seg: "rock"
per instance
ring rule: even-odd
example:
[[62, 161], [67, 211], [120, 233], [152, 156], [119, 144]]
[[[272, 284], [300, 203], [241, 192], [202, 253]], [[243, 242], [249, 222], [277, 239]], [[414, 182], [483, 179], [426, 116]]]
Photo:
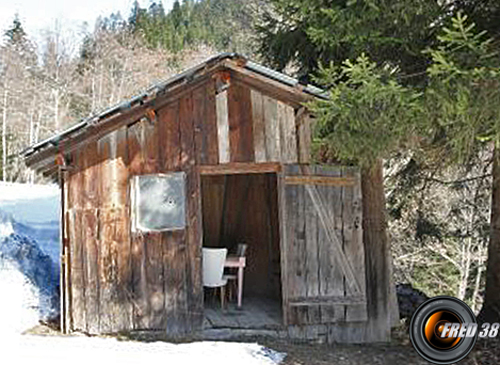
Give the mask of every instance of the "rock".
[[419, 306], [430, 298], [427, 295], [421, 291], [417, 289], [413, 288], [411, 284], [404, 283], [396, 284], [396, 290], [397, 296], [400, 315], [400, 319], [406, 318], [410, 319]]

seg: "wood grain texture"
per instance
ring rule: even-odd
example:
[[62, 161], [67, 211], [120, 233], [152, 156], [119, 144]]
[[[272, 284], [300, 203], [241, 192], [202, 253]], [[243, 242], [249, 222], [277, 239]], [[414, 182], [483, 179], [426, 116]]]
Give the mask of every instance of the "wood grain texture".
[[113, 191], [113, 187], [115, 179], [113, 167], [116, 153], [116, 136], [112, 134], [102, 138], [97, 142], [98, 148], [98, 154], [103, 160], [101, 164], [99, 173], [101, 177], [99, 180], [100, 197], [101, 197], [99, 204], [101, 208], [99, 211], [99, 217], [101, 229], [99, 230], [98, 243], [99, 301], [100, 320], [99, 327], [99, 331], [105, 333], [111, 333], [114, 329], [114, 317], [119, 310], [115, 305], [120, 306], [114, 296], [118, 290], [117, 286], [117, 250], [114, 241], [114, 227], [115, 221], [112, 213], [114, 196]]
[[[312, 184], [310, 181], [342, 178], [342, 168], [332, 167], [285, 165], [283, 184], [284, 205], [283, 212], [284, 219], [283, 240], [283, 245], [286, 272], [283, 276], [284, 291], [287, 304], [287, 325], [310, 325], [346, 322], [346, 306], [351, 306], [359, 312], [349, 317], [349, 321], [366, 321], [366, 314], [363, 318], [363, 310], [366, 306], [364, 285], [358, 290], [353, 290], [358, 284], [359, 277], [364, 277], [364, 259], [359, 250], [363, 251], [356, 239], [359, 238], [359, 223], [361, 213], [354, 203], [355, 189], [357, 188], [357, 204], [359, 204], [359, 177], [354, 170], [344, 177], [357, 180], [354, 185], [345, 187], [336, 185]], [[314, 177], [306, 184], [287, 184], [287, 179], [306, 178]], [[354, 276], [353, 269], [360, 269], [354, 284], [346, 282]], [[347, 250], [344, 244], [344, 232], [349, 240]], [[303, 336], [316, 336], [306, 331]], [[344, 195], [344, 189], [349, 190], [349, 195]], [[344, 208], [350, 212], [344, 214]]]
[[[295, 215], [294, 220], [294, 226], [292, 234], [293, 239], [287, 255], [289, 259], [289, 285], [293, 286], [293, 291], [290, 297], [302, 297], [307, 296], [308, 287], [311, 283], [308, 280], [307, 260], [306, 229], [306, 197], [304, 187], [300, 186], [290, 191], [291, 195], [288, 200], [293, 204], [288, 211]], [[291, 315], [291, 322], [297, 324], [304, 325], [309, 323], [308, 311], [308, 307], [290, 307]]]
[[[72, 208], [69, 213], [69, 223], [70, 248], [71, 266], [70, 279], [72, 284], [71, 289], [71, 305], [72, 311], [71, 313], [72, 331], [86, 331], [86, 301], [85, 290], [86, 286], [84, 262], [85, 263], [84, 253], [85, 255], [84, 245], [81, 244], [82, 240], [81, 229], [81, 214], [76, 209]], [[78, 174], [73, 174], [71, 180], [71, 185], [73, 189], [76, 184], [75, 179]]]
[[189, 333], [193, 330], [201, 329], [203, 322], [203, 297], [202, 278], [201, 274], [202, 270], [202, 230], [201, 183], [200, 176], [194, 168], [187, 171], [187, 182], [186, 191], [188, 198], [186, 210], [187, 218], [187, 233], [186, 268], [187, 277], [185, 290], [187, 293], [187, 313], [185, 333]]
[[216, 97], [216, 105], [217, 127], [218, 143], [219, 159], [219, 163], [226, 163], [230, 162], [230, 152], [229, 129], [228, 100], [228, 95], [226, 91], [219, 93]]
[[[140, 232], [132, 232], [131, 237], [131, 255], [130, 259], [131, 271], [131, 300], [133, 309], [132, 314], [133, 330], [148, 329], [150, 308], [148, 298], [148, 292], [145, 269], [146, 259], [146, 253], [144, 249], [145, 239], [144, 235]], [[129, 172], [131, 176], [141, 175], [144, 164], [144, 152], [142, 148], [143, 126], [143, 122], [138, 122], [129, 126], [127, 132], [128, 157], [129, 161]]]
[[251, 93], [249, 88], [237, 83], [232, 83], [228, 90], [228, 107], [229, 129], [230, 158], [231, 162], [254, 162], [254, 157], [253, 129], [252, 112], [252, 106]]
[[180, 166], [180, 135], [179, 112], [179, 102], [174, 102], [157, 111], [158, 119], [159, 149], [159, 155], [160, 170], [165, 172], [178, 170]]
[[200, 174], [205, 175], [220, 175], [239, 174], [274, 173], [281, 171], [281, 164], [277, 163], [261, 163], [257, 164], [253, 163], [228, 163], [230, 164], [211, 165], [199, 166], [197, 170]]
[[[342, 205], [343, 237], [344, 237], [344, 250], [346, 256], [354, 270], [354, 273], [359, 284], [362, 293], [366, 293], [365, 261], [362, 234], [362, 218], [361, 185], [359, 171], [353, 168], [345, 167], [342, 170], [344, 177], [354, 178], [357, 182], [355, 186], [343, 188]], [[354, 304], [346, 306], [346, 321], [350, 322], [355, 321], [367, 321], [367, 313], [366, 302], [359, 305]]]
[[215, 80], [198, 88], [193, 91], [194, 125], [195, 140], [196, 146], [196, 162], [201, 165], [204, 164], [210, 165], [217, 164], [219, 156], [218, 153], [216, 104], [215, 95]]
[[284, 163], [298, 163], [297, 146], [297, 139], [296, 132], [295, 115], [294, 108], [287, 104], [282, 102], [278, 102], [278, 118], [279, 130], [281, 145], [281, 161]]
[[186, 230], [180, 230], [178, 231], [166, 232], [164, 235], [164, 267], [165, 279], [164, 283], [165, 299], [165, 311], [167, 319], [167, 334], [171, 336], [185, 335], [188, 310], [187, 304], [186, 277], [185, 265], [186, 249]]
[[391, 300], [389, 254], [390, 248], [386, 233], [385, 202], [382, 161], [378, 161], [375, 165], [362, 170], [361, 175], [363, 205], [363, 218], [362, 222], [363, 232], [363, 241], [365, 253], [367, 278], [366, 284], [368, 319], [365, 330], [367, 339], [379, 338], [380, 342], [390, 339], [391, 324], [390, 317]]
[[86, 273], [85, 303], [86, 315], [86, 332], [92, 334], [96, 334], [100, 332], [100, 298], [99, 300], [100, 291], [98, 255], [99, 251], [99, 213], [98, 209], [85, 209], [82, 213], [82, 234], [84, 238], [85, 250], [86, 256], [84, 260]]
[[299, 163], [306, 164], [310, 163], [312, 154], [311, 146], [312, 142], [312, 125], [310, 116], [308, 112], [302, 107], [297, 114], [296, 119], [297, 130], [298, 152], [298, 159]]
[[202, 224], [198, 214], [199, 209], [201, 209], [199, 201], [200, 197], [200, 187], [199, 176], [195, 170], [197, 147], [195, 143], [193, 104], [192, 96], [184, 98], [180, 100], [181, 139], [181, 146], [182, 152], [181, 167], [186, 173], [186, 232], [184, 248], [176, 252], [175, 264], [183, 271], [184, 277], [184, 284], [177, 302], [178, 314], [182, 316], [182, 320], [178, 326], [179, 333], [186, 333], [190, 331], [192, 323], [192, 314], [199, 311], [199, 303], [202, 303], [201, 294], [201, 279], [200, 272], [196, 272], [197, 267], [201, 272], [201, 235], [199, 223]]
[[264, 113], [263, 95], [259, 92], [255, 90], [251, 90], [252, 108], [254, 149], [255, 153], [255, 162], [267, 162], [266, 147], [265, 122]]
[[266, 95], [263, 95], [263, 105], [265, 126], [266, 156], [266, 161], [271, 162], [281, 162], [281, 140], [279, 124], [278, 117], [278, 101]]
[[[305, 238], [306, 252], [304, 257], [305, 261], [307, 277], [307, 284], [305, 297], [310, 298], [318, 297], [322, 295], [321, 276], [320, 272], [321, 268], [320, 264], [322, 255], [321, 249], [323, 246], [323, 242], [318, 231], [318, 222], [317, 213], [308, 196], [305, 196], [305, 203], [304, 212], [306, 229], [305, 227]], [[313, 304], [308, 306], [308, 324], [315, 324], [322, 323], [321, 312], [321, 308]], [[289, 304], [293, 306], [293, 302]]]
[[309, 175], [305, 176], [289, 176], [285, 178], [285, 184], [290, 185], [310, 185], [317, 186], [321, 185], [326, 186], [354, 186], [358, 180], [352, 177], [330, 176], [316, 176]]
[[85, 199], [82, 212], [82, 242], [85, 246], [85, 255], [86, 289], [85, 293], [86, 299], [86, 312], [87, 332], [94, 334], [99, 333], [100, 329], [100, 303], [99, 296], [100, 292], [99, 273], [99, 231], [100, 227], [99, 222], [99, 165], [97, 147], [97, 142], [87, 143], [82, 153], [83, 161], [83, 192]]

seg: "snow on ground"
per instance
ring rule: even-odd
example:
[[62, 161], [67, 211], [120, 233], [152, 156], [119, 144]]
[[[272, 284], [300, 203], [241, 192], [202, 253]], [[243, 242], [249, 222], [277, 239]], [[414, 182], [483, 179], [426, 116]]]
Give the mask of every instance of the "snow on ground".
[[50, 256], [55, 263], [59, 263], [59, 211], [60, 191], [57, 185], [42, 185], [10, 183], [0, 182], [0, 214], [11, 219], [11, 225], [4, 225], [0, 224], [0, 237], [10, 232], [15, 232], [36, 239], [42, 251]]
[[285, 355], [263, 347], [257, 344], [216, 342], [197, 342], [186, 344], [174, 344], [162, 342], [146, 343], [127, 341], [120, 341], [110, 338], [93, 338], [82, 336], [44, 336], [22, 335], [22, 332], [35, 326], [43, 312], [39, 308], [48, 304], [43, 302], [51, 298], [48, 293], [54, 292], [54, 276], [58, 266], [59, 245], [58, 241], [59, 189], [55, 186], [47, 186], [0, 183], [0, 363], [49, 365], [83, 364], [87, 365], [102, 364], [143, 364], [158, 362], [169, 364], [261, 365], [272, 365], [281, 363]]
[[17, 303], [22, 300], [22, 294], [30, 290], [36, 299], [34, 304], [31, 297], [29, 305], [25, 304], [21, 306], [25, 312], [22, 318], [32, 318], [26, 311], [37, 311], [40, 319], [46, 320], [57, 316], [59, 309], [59, 292], [58, 287], [59, 277], [59, 188], [54, 185], [38, 185], [7, 183], [0, 183], [0, 286], [5, 285], [18, 288], [18, 291], [9, 290], [12, 303]]
[[28, 281], [26, 277], [19, 271], [16, 265], [8, 260], [0, 259], [0, 338], [20, 333], [38, 324], [39, 319], [38, 302], [38, 292], [36, 287]]
[[1, 357], [15, 359], [15, 364], [60, 365], [65, 365], [69, 362], [73, 365], [83, 364], [87, 365], [108, 364], [172, 364], [189, 365], [193, 364], [214, 365], [270, 365], [279, 364], [284, 355], [264, 348], [258, 344], [215, 342], [198, 342], [186, 344], [172, 344], [163, 342], [147, 343], [117, 341], [113, 339], [74, 337], [46, 337], [24, 336], [19, 340], [2, 341]]

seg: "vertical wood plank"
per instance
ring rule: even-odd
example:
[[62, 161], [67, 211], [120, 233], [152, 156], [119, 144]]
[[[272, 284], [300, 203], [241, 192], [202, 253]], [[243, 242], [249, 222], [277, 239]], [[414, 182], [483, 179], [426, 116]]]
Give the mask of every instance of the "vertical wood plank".
[[297, 142], [295, 122], [295, 115], [294, 108], [283, 102], [278, 102], [278, 117], [279, 131], [281, 147], [281, 161], [284, 163], [297, 163]]
[[61, 229], [63, 236], [63, 246], [61, 252], [64, 258], [64, 262], [61, 263], [61, 275], [65, 275], [61, 277], [61, 292], [64, 296], [64, 301], [61, 301], [61, 310], [64, 311], [61, 315], [61, 329], [63, 333], [69, 333], [73, 329], [72, 318], [72, 310], [71, 306], [72, 302], [71, 295], [71, 290], [72, 286], [71, 279], [71, 261], [72, 263], [70, 244], [70, 219], [71, 207], [68, 205], [70, 201], [70, 188], [69, 173], [65, 172], [63, 175], [64, 179], [62, 188], [64, 193], [63, 196], [62, 208], [63, 212], [62, 219], [64, 219], [64, 225]]
[[[85, 283], [84, 252], [84, 248], [81, 231], [81, 213], [76, 208], [72, 208], [69, 213], [69, 226], [70, 244], [71, 270], [70, 274], [72, 286], [71, 289], [71, 305], [72, 311], [71, 316], [73, 325], [71, 330], [78, 331], [86, 331], [86, 319], [85, 296]], [[72, 176], [72, 187], [75, 187], [77, 184], [75, 180], [77, 173]]]
[[[181, 120], [181, 140], [182, 154], [184, 157], [181, 161], [182, 168], [186, 173], [186, 220], [187, 224], [186, 231], [186, 238], [185, 250], [177, 251], [176, 264], [185, 271], [185, 282], [183, 291], [186, 297], [179, 297], [178, 306], [178, 310], [179, 314], [183, 315], [184, 325], [183, 331], [186, 333], [191, 331], [193, 327], [201, 328], [203, 311], [202, 306], [203, 300], [202, 296], [201, 277], [201, 232], [202, 228], [201, 223], [201, 199], [200, 192], [201, 186], [199, 173], [196, 171], [195, 166], [196, 161], [195, 157], [199, 151], [196, 150], [193, 110], [189, 105], [189, 99], [185, 98], [180, 100]], [[189, 107], [183, 108], [185, 102]]]
[[100, 194], [101, 198], [99, 220], [100, 218], [101, 228], [98, 239], [99, 293], [100, 323], [100, 331], [104, 333], [112, 333], [114, 330], [114, 325], [116, 313], [115, 306], [119, 304], [114, 296], [116, 292], [117, 268], [116, 258], [117, 258], [116, 248], [113, 241], [113, 234], [115, 221], [112, 213], [113, 205], [113, 191], [112, 187], [115, 178], [113, 168], [114, 153], [113, 149], [114, 145], [114, 138], [113, 133], [102, 138], [98, 142], [98, 152], [99, 156], [102, 161], [100, 171]]
[[97, 141], [87, 143], [83, 148], [84, 168], [84, 173], [83, 190], [86, 197], [82, 219], [83, 244], [85, 245], [86, 257], [86, 312], [87, 332], [95, 334], [100, 332], [99, 277], [99, 266], [98, 262], [99, 258], [99, 211], [99, 165], [97, 149]]
[[133, 328], [133, 309], [131, 301], [132, 294], [131, 289], [132, 280], [131, 263], [131, 229], [130, 210], [128, 158], [127, 139], [127, 127], [123, 127], [116, 131], [116, 148], [115, 157], [113, 165], [113, 175], [115, 178], [112, 188], [112, 201], [114, 209], [114, 218], [116, 223], [114, 227], [113, 240], [116, 246], [117, 255], [116, 259], [118, 268], [117, 276], [117, 287], [118, 285], [117, 300], [119, 304], [119, 313], [115, 321], [117, 331], [129, 330]]
[[293, 213], [288, 211], [288, 204], [289, 199], [284, 179], [286, 175], [283, 171], [277, 175], [278, 201], [279, 208], [278, 211], [278, 217], [280, 229], [280, 241], [281, 263], [281, 278], [283, 302], [283, 310], [284, 324], [288, 326], [294, 324], [292, 317], [289, 302], [290, 304], [290, 298], [293, 294], [293, 284], [292, 277], [290, 273], [290, 254], [291, 246], [290, 241], [292, 238], [293, 233], [290, 229], [290, 226], [293, 225]]
[[[307, 210], [306, 203], [306, 196], [304, 186], [291, 186], [287, 189], [295, 190], [296, 212], [294, 227], [293, 246], [294, 250], [293, 261], [293, 265], [295, 276], [295, 297], [307, 297], [308, 285], [309, 285], [308, 276], [308, 264], [307, 260], [308, 258], [306, 240], [306, 223], [305, 214]], [[308, 307], [294, 307], [294, 311], [296, 312], [296, 324], [303, 325], [309, 324]]]
[[299, 163], [306, 164], [311, 162], [311, 149], [312, 139], [311, 120], [307, 110], [299, 114], [297, 119], [298, 147], [299, 151], [298, 156]]
[[113, 333], [132, 329], [132, 308], [130, 300], [131, 273], [130, 268], [130, 232], [128, 204], [128, 180], [127, 127], [123, 127], [98, 140], [99, 158], [102, 162], [100, 172], [100, 212], [99, 216], [100, 224], [99, 248], [100, 296], [100, 332], [105, 333]]
[[187, 195], [188, 199], [187, 204], [187, 253], [186, 263], [187, 277], [187, 309], [189, 316], [188, 321], [190, 328], [186, 328], [186, 332], [192, 329], [200, 329], [203, 322], [203, 293], [201, 272], [202, 270], [202, 230], [201, 203], [201, 185], [200, 176], [195, 169], [191, 169], [188, 173], [187, 178]]
[[100, 332], [100, 316], [99, 293], [99, 277], [98, 254], [98, 244], [99, 225], [98, 221], [99, 217], [97, 209], [87, 209], [83, 211], [82, 220], [82, 224], [86, 255], [85, 259], [86, 267], [86, 288], [85, 292], [86, 298], [86, 313], [87, 333], [96, 334]]
[[149, 312], [147, 320], [145, 324], [149, 330], [161, 330], [166, 328], [166, 323], [167, 319], [164, 311], [165, 301], [164, 277], [163, 254], [163, 234], [159, 232], [148, 232], [143, 234], [144, 252], [144, 272], [147, 291], [147, 299]]
[[226, 163], [230, 162], [230, 154], [229, 131], [228, 101], [227, 91], [219, 93], [216, 97], [216, 103], [217, 125], [218, 144], [219, 158], [219, 163]]
[[[359, 172], [353, 168], [343, 167], [343, 176], [356, 178], [357, 183], [353, 187], [343, 187], [343, 197], [342, 201], [343, 207], [343, 220], [344, 250], [350, 263], [354, 270], [355, 276], [362, 293], [366, 292], [365, 267], [364, 250], [363, 246], [361, 225], [362, 213], [361, 190]], [[346, 306], [346, 321], [350, 322], [355, 321], [367, 321], [367, 309], [365, 304], [360, 305], [350, 305]]]
[[[306, 297], [316, 297], [320, 296], [321, 292], [320, 267], [321, 260], [320, 249], [319, 249], [323, 242], [319, 241], [318, 232], [318, 219], [315, 207], [309, 196], [305, 195], [305, 209], [304, 211], [306, 227], [305, 231], [306, 251], [307, 288]], [[309, 322], [311, 324], [315, 324], [322, 323], [321, 314], [321, 308], [318, 306], [310, 306], [308, 310]]]
[[166, 327], [167, 335], [172, 336], [181, 335], [185, 333], [185, 328], [187, 308], [186, 275], [185, 269], [186, 245], [186, 230], [179, 230], [177, 231], [165, 232], [163, 236], [164, 244], [164, 254], [163, 258], [164, 266], [164, 271], [165, 313], [167, 320]]
[[[322, 267], [331, 266], [324, 278], [322, 287], [324, 288], [323, 295], [330, 296], [345, 296], [344, 276], [343, 272], [336, 262], [335, 253], [330, 244], [324, 247], [325, 253], [324, 259], [321, 264]], [[330, 219], [330, 223], [333, 228], [336, 235], [343, 241], [342, 228], [343, 228], [342, 211], [342, 187], [333, 187], [326, 186], [322, 187], [317, 187], [322, 193], [328, 218]], [[344, 305], [334, 305], [321, 308], [324, 323], [343, 321], [345, 317], [344, 309]], [[336, 167], [323, 172], [324, 175], [331, 176], [342, 177], [341, 167]], [[324, 227], [320, 228], [327, 237]], [[316, 174], [320, 168], [318, 166]]]
[[263, 95], [263, 102], [264, 116], [265, 126], [266, 148], [266, 160], [269, 162], [281, 162], [281, 147], [280, 132], [278, 118], [278, 104], [276, 100], [266, 95]]
[[202, 86], [193, 91], [194, 126], [196, 149], [196, 162], [199, 164], [205, 164], [214, 165], [218, 163], [217, 123], [215, 92], [215, 79]]
[[158, 122], [157, 118], [154, 120], [144, 119], [140, 122], [142, 126], [141, 131], [141, 138], [140, 143], [143, 157], [141, 173], [144, 174], [149, 174], [158, 173], [160, 165], [159, 160], [160, 151], [159, 146], [159, 133]]
[[261, 93], [255, 90], [251, 90], [252, 106], [253, 130], [254, 136], [254, 140], [255, 162], [267, 162], [266, 149], [265, 121], [264, 118], [263, 97]]
[[230, 158], [231, 162], [254, 162], [253, 126], [252, 117], [252, 106], [250, 89], [246, 86], [233, 82], [228, 89], [228, 106], [229, 130]]
[[84, 199], [82, 192], [83, 186], [83, 160], [80, 149], [72, 153], [72, 164], [75, 168], [70, 174], [68, 179], [69, 185], [68, 190], [69, 194], [67, 203], [69, 222], [67, 229], [69, 235], [70, 265], [70, 281], [72, 285], [70, 288], [71, 294], [71, 313], [70, 313], [72, 325], [71, 330], [76, 331], [86, 331], [85, 287], [86, 286], [85, 273], [86, 269], [85, 264], [85, 247], [83, 238], [81, 221]]
[[[143, 249], [144, 257], [144, 266], [143, 271], [145, 276], [145, 280], [147, 306], [149, 312], [144, 322], [148, 329], [155, 330], [160, 330], [165, 328], [165, 323], [166, 319], [164, 313], [163, 257], [162, 237], [162, 233], [158, 232], [148, 232], [142, 234]], [[159, 141], [159, 122], [157, 117], [155, 121], [147, 119], [141, 122], [142, 126], [140, 143], [143, 157], [143, 165], [141, 171], [142, 174], [151, 174], [159, 172], [160, 163], [159, 158], [160, 154]]]
[[157, 112], [158, 118], [159, 152], [160, 156], [159, 160], [161, 171], [167, 172], [168, 171], [173, 171], [179, 168], [180, 164], [180, 137], [179, 114], [179, 103], [177, 100], [176, 102], [169, 104]]
[[[149, 322], [149, 316], [150, 310], [149, 306], [147, 285], [145, 269], [146, 262], [146, 258], [144, 250], [144, 237], [141, 232], [133, 232], [131, 236], [131, 274], [132, 278], [131, 283], [131, 300], [133, 308], [132, 317], [134, 330], [147, 329]], [[142, 172], [144, 157], [141, 142], [143, 134], [143, 122], [138, 122], [129, 126], [127, 130], [127, 139], [129, 167], [129, 172], [131, 176], [138, 175]]]

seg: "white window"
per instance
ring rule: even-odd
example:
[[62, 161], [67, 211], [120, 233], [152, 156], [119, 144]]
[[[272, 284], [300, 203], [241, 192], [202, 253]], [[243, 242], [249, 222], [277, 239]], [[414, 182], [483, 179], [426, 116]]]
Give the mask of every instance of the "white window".
[[131, 181], [132, 213], [132, 230], [145, 232], [152, 231], [167, 231], [185, 228], [185, 172], [175, 172], [177, 173], [134, 176]]

